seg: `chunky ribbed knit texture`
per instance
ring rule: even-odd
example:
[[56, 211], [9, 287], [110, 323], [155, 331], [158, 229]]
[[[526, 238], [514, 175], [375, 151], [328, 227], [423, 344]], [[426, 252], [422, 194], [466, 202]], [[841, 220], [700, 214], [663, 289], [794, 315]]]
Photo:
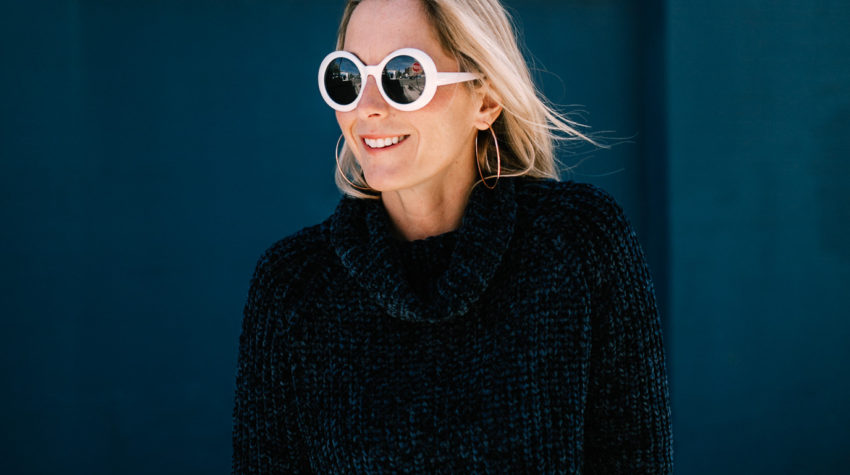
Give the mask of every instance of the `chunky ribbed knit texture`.
[[331, 218], [277, 242], [260, 259], [250, 288], [240, 341], [233, 439], [234, 473], [669, 473], [672, 469], [672, 431], [661, 332], [651, 280], [639, 243], [622, 211], [608, 194], [591, 185], [524, 178], [503, 178], [492, 191], [480, 185], [473, 190], [460, 227], [450, 233], [411, 243], [396, 241], [381, 201], [343, 198]]

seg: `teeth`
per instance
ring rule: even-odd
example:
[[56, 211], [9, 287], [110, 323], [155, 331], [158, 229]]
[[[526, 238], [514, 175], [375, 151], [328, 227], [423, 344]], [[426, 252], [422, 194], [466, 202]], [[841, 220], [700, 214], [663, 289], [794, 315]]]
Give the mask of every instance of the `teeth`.
[[408, 136], [396, 136], [394, 137], [388, 137], [376, 139], [372, 139], [366, 138], [364, 140], [367, 145], [371, 148], [383, 148], [387, 146], [396, 144], [403, 140]]

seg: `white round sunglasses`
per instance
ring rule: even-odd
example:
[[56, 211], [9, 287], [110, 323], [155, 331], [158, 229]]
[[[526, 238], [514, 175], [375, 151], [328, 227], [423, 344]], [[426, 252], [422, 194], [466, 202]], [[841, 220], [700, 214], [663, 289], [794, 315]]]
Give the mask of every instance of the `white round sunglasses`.
[[343, 112], [354, 110], [361, 98], [368, 76], [373, 76], [381, 94], [388, 104], [401, 111], [412, 111], [420, 109], [429, 103], [435, 94], [438, 86], [476, 80], [478, 75], [466, 72], [438, 72], [434, 62], [425, 52], [414, 48], [401, 48], [387, 55], [377, 66], [366, 66], [352, 53], [345, 51], [335, 51], [327, 55], [321, 63], [318, 74], [319, 89], [325, 102], [334, 109]]

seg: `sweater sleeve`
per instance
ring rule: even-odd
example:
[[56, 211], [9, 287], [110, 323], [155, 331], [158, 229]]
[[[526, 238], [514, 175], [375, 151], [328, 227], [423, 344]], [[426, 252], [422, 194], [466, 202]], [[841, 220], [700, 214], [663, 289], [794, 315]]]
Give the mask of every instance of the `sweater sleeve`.
[[240, 337], [235, 400], [233, 415], [233, 439], [232, 472], [236, 474], [251, 473], [276, 474], [309, 473], [309, 468], [297, 434], [296, 407], [290, 386], [290, 368], [282, 317], [277, 313], [287, 289], [274, 277], [269, 260], [269, 251], [259, 262], [252, 281], [244, 311], [242, 333]]
[[619, 205], [605, 192], [595, 189], [588, 198], [593, 201], [591, 235], [587, 241], [591, 272], [590, 283], [592, 287], [591, 356], [585, 426], [585, 473], [616, 474], [672, 473], [672, 427], [661, 328], [653, 287], [644, 255], [636, 236]]

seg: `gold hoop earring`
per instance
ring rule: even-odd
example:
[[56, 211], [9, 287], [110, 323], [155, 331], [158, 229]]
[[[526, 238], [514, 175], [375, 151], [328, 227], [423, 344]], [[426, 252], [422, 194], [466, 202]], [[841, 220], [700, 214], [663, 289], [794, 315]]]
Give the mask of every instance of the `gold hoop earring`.
[[499, 147], [498, 142], [496, 135], [491, 126], [490, 125], [489, 130], [493, 138], [497, 156], [497, 171], [496, 180], [494, 181], [492, 186], [487, 183], [483, 175], [479, 158], [478, 151], [478, 133], [476, 133], [475, 138], [475, 155], [476, 163], [478, 167], [479, 175], [483, 184], [489, 189], [493, 190], [496, 186], [500, 177], [501, 168]]
[[362, 187], [355, 184], [350, 180], [342, 170], [340, 165], [339, 152], [339, 145], [345, 135], [341, 134], [336, 144], [335, 149], [335, 156], [337, 168], [340, 175], [348, 184], [355, 188], [366, 191], [370, 191], [374, 192], [374, 190], [369, 187]]

